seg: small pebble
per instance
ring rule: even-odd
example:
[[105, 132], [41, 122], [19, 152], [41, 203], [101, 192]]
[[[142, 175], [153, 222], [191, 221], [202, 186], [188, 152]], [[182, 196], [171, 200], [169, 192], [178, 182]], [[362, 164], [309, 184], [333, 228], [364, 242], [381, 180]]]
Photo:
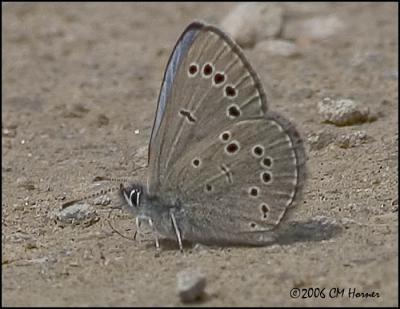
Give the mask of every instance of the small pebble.
[[236, 6], [225, 18], [221, 23], [222, 29], [230, 34], [239, 45], [243, 47], [253, 47], [256, 43], [269, 38], [277, 37], [281, 31], [283, 20], [283, 7], [278, 3], [264, 3], [259, 2], [255, 3], [243, 3]]
[[365, 131], [357, 131], [349, 134], [345, 134], [338, 137], [336, 141], [336, 144], [341, 148], [347, 149], [348, 148], [356, 147], [367, 142], [367, 140], [371, 138], [367, 135]]
[[372, 120], [369, 115], [369, 108], [361, 105], [361, 104], [349, 99], [340, 99], [336, 100], [329, 98], [325, 98], [318, 103], [318, 112], [322, 117], [325, 122], [331, 123], [340, 126], [357, 124]]
[[86, 221], [90, 220], [96, 217], [96, 213], [94, 209], [87, 203], [76, 203], [61, 210], [51, 213], [50, 216], [55, 219], [64, 223], [72, 223]]
[[206, 278], [201, 272], [197, 270], [193, 270], [189, 269], [189, 270], [180, 271], [177, 275], [177, 290], [180, 298], [182, 302], [186, 303], [193, 302], [202, 298], [204, 294], [204, 292], [206, 285]]

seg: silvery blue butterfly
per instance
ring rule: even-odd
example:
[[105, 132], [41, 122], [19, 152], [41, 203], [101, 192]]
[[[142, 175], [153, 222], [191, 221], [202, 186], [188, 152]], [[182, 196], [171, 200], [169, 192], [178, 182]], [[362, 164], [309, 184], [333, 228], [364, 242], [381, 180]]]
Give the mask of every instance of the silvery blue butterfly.
[[278, 114], [268, 111], [266, 97], [259, 78], [239, 47], [229, 36], [217, 27], [199, 22], [193, 22], [188, 26], [179, 39], [168, 62], [163, 79], [149, 148], [147, 185], [137, 184], [126, 186], [121, 185], [120, 192], [127, 204], [128, 209], [136, 216], [138, 226], [144, 219], [153, 230], [157, 248], [159, 248], [159, 236], [170, 239], [176, 239], [181, 250], [183, 239], [195, 243], [229, 245], [267, 245], [274, 239], [275, 232], [290, 207], [299, 197], [305, 177], [305, 152], [298, 132], [290, 122]]

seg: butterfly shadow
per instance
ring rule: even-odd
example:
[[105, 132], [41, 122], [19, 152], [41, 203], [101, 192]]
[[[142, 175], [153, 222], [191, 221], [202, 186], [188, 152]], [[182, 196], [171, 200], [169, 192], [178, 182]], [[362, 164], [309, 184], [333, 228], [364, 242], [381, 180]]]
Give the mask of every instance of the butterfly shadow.
[[[283, 245], [288, 245], [300, 242], [316, 242], [330, 239], [342, 232], [343, 228], [334, 219], [323, 216], [317, 216], [317, 217], [304, 221], [293, 221], [283, 224], [277, 229], [275, 237], [268, 242], [263, 245], [260, 244], [256, 246], [267, 246], [276, 244]], [[176, 240], [163, 238], [159, 239], [161, 251], [178, 251], [179, 248]], [[196, 249], [200, 245], [184, 240], [182, 242], [184, 251]], [[141, 241], [145, 243], [146, 248], [150, 249], [155, 247], [154, 239], [149, 238]], [[225, 247], [246, 247], [246, 245], [235, 244], [223, 245]], [[200, 247], [200, 248], [204, 247], [210, 249], [220, 247], [216, 245], [205, 245]]]

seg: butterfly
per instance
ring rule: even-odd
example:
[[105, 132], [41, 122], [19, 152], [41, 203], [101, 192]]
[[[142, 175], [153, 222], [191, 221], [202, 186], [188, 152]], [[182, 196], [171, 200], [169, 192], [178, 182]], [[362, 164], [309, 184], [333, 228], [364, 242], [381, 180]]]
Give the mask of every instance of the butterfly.
[[120, 186], [120, 193], [128, 209], [136, 218], [137, 224], [145, 220], [153, 230], [157, 248], [159, 248], [159, 238], [176, 239], [181, 250], [183, 239], [194, 243], [228, 245], [266, 245], [274, 239], [275, 231], [291, 206], [299, 199], [305, 178], [305, 152], [301, 138], [294, 125], [281, 115], [268, 110], [267, 101], [260, 79], [240, 48], [227, 34], [215, 26], [196, 21], [186, 27], [178, 40], [169, 59], [162, 83], [148, 151], [148, 175], [146, 184], [137, 183]]

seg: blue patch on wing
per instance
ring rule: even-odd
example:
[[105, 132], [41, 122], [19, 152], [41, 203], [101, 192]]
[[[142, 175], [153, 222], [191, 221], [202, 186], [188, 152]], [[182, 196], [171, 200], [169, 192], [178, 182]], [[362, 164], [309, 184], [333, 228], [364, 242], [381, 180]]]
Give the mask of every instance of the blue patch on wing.
[[[163, 117], [166, 107], [167, 100], [172, 88], [176, 74], [180, 64], [186, 55], [190, 47], [198, 32], [198, 30], [195, 26], [194, 29], [186, 31], [180, 39], [175, 47], [174, 51], [170, 58], [164, 77], [159, 97], [156, 116], [151, 136], [150, 144], [157, 133], [160, 126], [161, 121]], [[191, 27], [189, 25], [188, 29]]]

